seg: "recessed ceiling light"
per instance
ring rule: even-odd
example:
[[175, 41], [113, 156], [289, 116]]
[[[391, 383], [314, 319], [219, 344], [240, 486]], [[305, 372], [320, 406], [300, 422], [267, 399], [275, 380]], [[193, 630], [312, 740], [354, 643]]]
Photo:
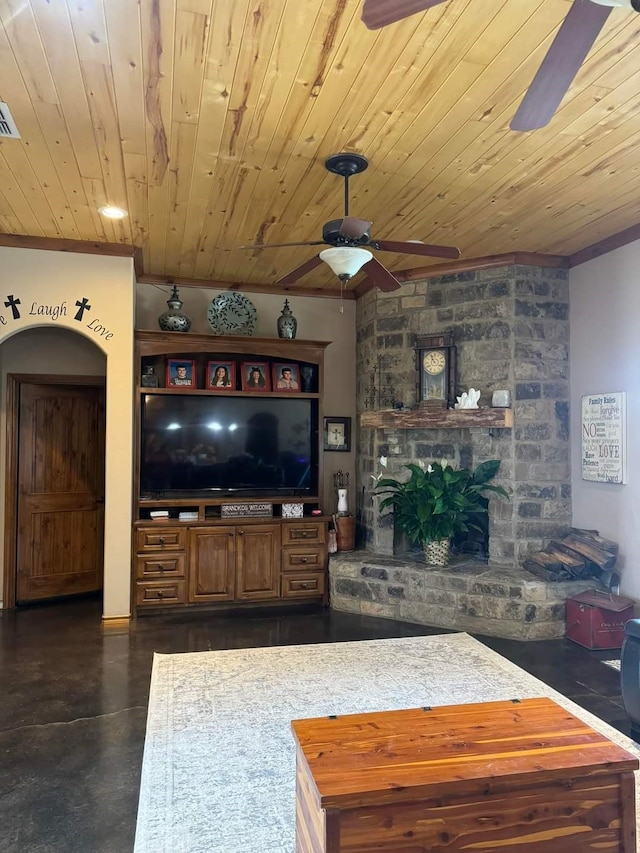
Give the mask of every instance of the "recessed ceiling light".
[[108, 218], [115, 219], [122, 219], [127, 216], [127, 212], [123, 209], [115, 206], [106, 205], [108, 206], [103, 206], [98, 209], [98, 212], [102, 215]]

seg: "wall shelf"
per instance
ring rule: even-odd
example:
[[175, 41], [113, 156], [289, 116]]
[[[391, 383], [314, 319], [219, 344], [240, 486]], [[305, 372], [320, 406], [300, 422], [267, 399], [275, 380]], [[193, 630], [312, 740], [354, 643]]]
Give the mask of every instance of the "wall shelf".
[[513, 410], [509, 408], [487, 408], [460, 410], [450, 409], [423, 408], [412, 410], [393, 410], [365, 411], [360, 414], [360, 426], [364, 428], [387, 429], [454, 429], [475, 427], [484, 428], [512, 428], [514, 423]]

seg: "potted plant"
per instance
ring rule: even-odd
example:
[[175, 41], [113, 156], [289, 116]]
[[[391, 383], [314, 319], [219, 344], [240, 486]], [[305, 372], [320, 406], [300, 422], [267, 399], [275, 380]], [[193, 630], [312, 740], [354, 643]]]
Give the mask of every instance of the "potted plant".
[[444, 460], [425, 466], [411, 463], [404, 466], [410, 473], [409, 478], [401, 481], [390, 477], [378, 479], [376, 491], [385, 496], [380, 504], [380, 509], [393, 508], [395, 524], [407, 534], [411, 541], [422, 545], [428, 565], [448, 565], [451, 538], [456, 534], [473, 528], [481, 530], [488, 514], [485, 494], [491, 492], [509, 498], [503, 487], [490, 484], [490, 480], [495, 476], [500, 466], [500, 460], [490, 460], [480, 464], [475, 471], [468, 469], [454, 469]]

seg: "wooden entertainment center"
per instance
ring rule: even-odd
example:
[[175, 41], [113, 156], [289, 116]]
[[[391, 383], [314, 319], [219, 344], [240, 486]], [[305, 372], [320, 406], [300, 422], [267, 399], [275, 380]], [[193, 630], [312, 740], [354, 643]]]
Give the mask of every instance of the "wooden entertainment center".
[[[321, 513], [322, 455], [322, 398], [324, 352], [328, 342], [147, 331], [135, 331], [137, 369], [134, 507], [133, 599], [137, 612], [203, 605], [211, 607], [245, 607], [328, 601], [327, 554], [328, 516]], [[191, 395], [247, 397], [274, 400], [294, 397], [291, 390], [241, 390], [241, 382], [228, 390], [210, 390], [210, 363], [218, 361], [230, 363], [241, 369], [252, 361], [270, 365], [288, 363], [306, 368], [307, 386], [295, 389], [295, 398], [312, 400], [311, 432], [313, 447], [315, 493], [287, 494], [280, 491], [252, 496], [220, 495], [205, 490], [183, 495], [145, 491], [141, 482], [142, 414], [144, 395]], [[193, 387], [166, 387], [166, 359], [183, 360], [193, 366]], [[272, 509], [270, 517], [223, 517], [222, 512], [250, 512], [259, 505]], [[141, 375], [152, 366], [160, 387], [141, 386]], [[292, 504], [303, 505], [302, 517], [285, 517], [282, 511]], [[151, 512], [168, 511], [167, 520], [152, 520]], [[179, 513], [190, 513], [189, 521], [179, 520]]]

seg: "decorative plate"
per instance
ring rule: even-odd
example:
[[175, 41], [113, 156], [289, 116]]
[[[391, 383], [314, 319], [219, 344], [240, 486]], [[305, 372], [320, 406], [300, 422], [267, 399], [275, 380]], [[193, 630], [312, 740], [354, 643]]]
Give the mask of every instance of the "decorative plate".
[[254, 305], [246, 296], [238, 292], [228, 292], [215, 297], [211, 302], [208, 308], [208, 323], [215, 334], [222, 335], [228, 334], [251, 335], [255, 332], [257, 321], [257, 313]]

